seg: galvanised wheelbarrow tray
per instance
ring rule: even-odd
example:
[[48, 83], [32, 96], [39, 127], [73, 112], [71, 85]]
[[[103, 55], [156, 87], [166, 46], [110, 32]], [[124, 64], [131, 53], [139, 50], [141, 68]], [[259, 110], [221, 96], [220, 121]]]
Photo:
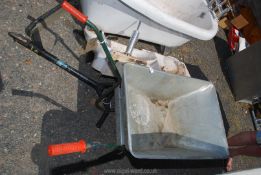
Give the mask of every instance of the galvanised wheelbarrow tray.
[[224, 159], [228, 157], [228, 146], [224, 126], [214, 85], [210, 82], [163, 72], [155, 70], [152, 74], [148, 68], [133, 64], [128, 63], [123, 66], [118, 66], [122, 76], [122, 84], [121, 88], [117, 88], [115, 95], [116, 102], [117, 130], [118, 145], [125, 145], [132, 155], [137, 158], [158, 159]]

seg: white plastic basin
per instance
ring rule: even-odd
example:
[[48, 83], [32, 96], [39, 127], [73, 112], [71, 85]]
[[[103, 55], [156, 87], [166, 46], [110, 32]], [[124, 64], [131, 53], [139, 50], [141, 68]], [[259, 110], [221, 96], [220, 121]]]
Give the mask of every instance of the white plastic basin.
[[163, 45], [174, 47], [178, 46], [194, 38], [202, 40], [208, 40], [214, 37], [218, 29], [218, 25], [215, 18], [208, 8], [206, 0], [81, 0], [82, 8], [84, 13], [89, 16], [89, 19], [99, 26], [104, 32], [126, 36], [130, 36], [137, 26], [139, 21], [141, 21], [140, 32], [139, 39]]

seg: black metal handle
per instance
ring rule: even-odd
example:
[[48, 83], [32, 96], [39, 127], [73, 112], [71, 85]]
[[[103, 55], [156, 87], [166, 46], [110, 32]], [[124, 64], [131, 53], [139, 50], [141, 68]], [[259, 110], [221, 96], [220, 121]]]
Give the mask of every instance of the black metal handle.
[[99, 97], [103, 95], [102, 94], [104, 90], [105, 89], [113, 86], [113, 83], [100, 83], [91, 78], [90, 78], [86, 76], [80, 72], [63, 61], [59, 59], [55, 56], [48, 52], [42, 48], [40, 48], [33, 43], [32, 41], [20, 34], [12, 33], [14, 32], [9, 32], [8, 34], [17, 42], [23, 46], [30, 50], [49, 61], [54, 64], [58, 66], [72, 75], [85, 83], [93, 88], [97, 93]]

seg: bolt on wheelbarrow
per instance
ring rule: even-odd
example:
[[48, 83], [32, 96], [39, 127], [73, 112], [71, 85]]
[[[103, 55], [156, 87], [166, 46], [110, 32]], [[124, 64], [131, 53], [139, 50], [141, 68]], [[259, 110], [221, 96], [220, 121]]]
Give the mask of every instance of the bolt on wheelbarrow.
[[[30, 37], [30, 39], [23, 36], [23, 35], [12, 32], [7, 33], [14, 39], [14, 41], [18, 43], [59, 67], [68, 72], [68, 73], [82, 81], [95, 90], [98, 96], [96, 100], [96, 107], [104, 109], [103, 113], [101, 117], [98, 121], [96, 125], [97, 128], [100, 128], [109, 114], [110, 112], [114, 112], [114, 109], [112, 108], [111, 101], [113, 97], [115, 88], [121, 85], [121, 77], [119, 73], [106, 43], [104, 36], [100, 30], [88, 19], [88, 17], [83, 14], [79, 11], [67, 1], [63, 1], [62, 3], [56, 6], [36, 19], [27, 26], [25, 30], [26, 34]], [[112, 72], [114, 77], [113, 82], [99, 82], [92, 78], [85, 75], [77, 70], [54, 55], [45, 50], [41, 43], [35, 39], [36, 31], [38, 31], [37, 25], [40, 23], [44, 23], [44, 21], [53, 14], [59, 10], [62, 8], [68, 12], [73, 16], [79, 21], [85, 25], [87, 25], [90, 29], [94, 31], [106, 55], [108, 62], [108, 64]]]

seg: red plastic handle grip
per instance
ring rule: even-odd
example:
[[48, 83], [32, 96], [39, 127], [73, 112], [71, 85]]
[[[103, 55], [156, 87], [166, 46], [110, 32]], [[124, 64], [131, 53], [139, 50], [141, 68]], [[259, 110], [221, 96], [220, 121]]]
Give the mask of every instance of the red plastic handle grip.
[[88, 17], [86, 16], [78, 10], [68, 2], [67, 1], [63, 1], [62, 5], [61, 5], [63, 9], [64, 9], [77, 19], [81, 22], [84, 23], [86, 23], [88, 19]]
[[73, 153], [79, 152], [83, 153], [86, 152], [87, 146], [84, 140], [80, 140], [79, 142], [66, 143], [62, 144], [49, 145], [48, 148], [48, 155], [51, 156], [55, 156], [68, 154]]

